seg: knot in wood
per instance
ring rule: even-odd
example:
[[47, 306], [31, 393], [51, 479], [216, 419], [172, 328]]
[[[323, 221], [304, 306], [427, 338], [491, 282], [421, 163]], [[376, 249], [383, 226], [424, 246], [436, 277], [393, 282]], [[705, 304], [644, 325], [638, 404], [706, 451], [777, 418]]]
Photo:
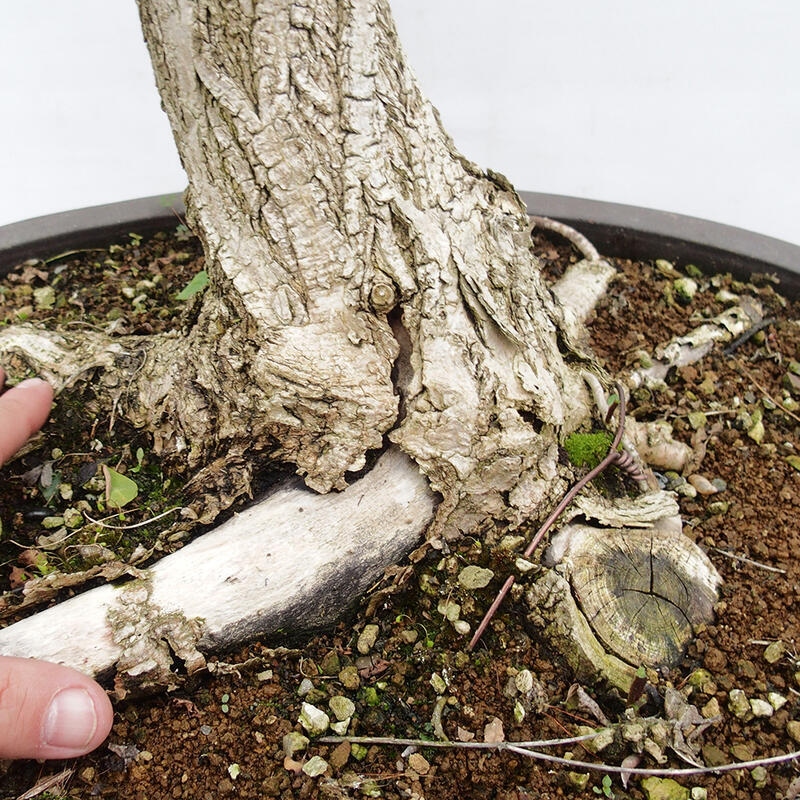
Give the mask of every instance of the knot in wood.
[[373, 284], [370, 294], [370, 304], [375, 312], [383, 314], [387, 313], [393, 309], [397, 302], [397, 295], [393, 284], [385, 281], [381, 281]]

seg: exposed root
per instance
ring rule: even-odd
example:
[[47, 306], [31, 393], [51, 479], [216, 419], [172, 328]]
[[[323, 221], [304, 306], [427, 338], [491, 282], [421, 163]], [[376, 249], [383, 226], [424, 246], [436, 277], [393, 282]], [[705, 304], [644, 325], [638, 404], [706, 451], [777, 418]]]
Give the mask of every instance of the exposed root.
[[532, 223], [532, 228], [537, 227], [557, 233], [571, 242], [579, 251], [587, 261], [597, 261], [601, 260], [599, 253], [590, 240], [578, 231], [564, 223], [546, 217], [534, 216], [530, 216]]

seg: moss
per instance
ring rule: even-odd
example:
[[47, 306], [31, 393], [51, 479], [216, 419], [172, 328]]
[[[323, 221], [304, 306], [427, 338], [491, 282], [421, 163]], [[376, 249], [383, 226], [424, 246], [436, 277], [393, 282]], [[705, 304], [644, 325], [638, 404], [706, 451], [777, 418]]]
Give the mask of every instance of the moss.
[[570, 462], [577, 467], [595, 467], [608, 453], [613, 441], [613, 435], [606, 431], [585, 433], [573, 433], [565, 439], [563, 445]]

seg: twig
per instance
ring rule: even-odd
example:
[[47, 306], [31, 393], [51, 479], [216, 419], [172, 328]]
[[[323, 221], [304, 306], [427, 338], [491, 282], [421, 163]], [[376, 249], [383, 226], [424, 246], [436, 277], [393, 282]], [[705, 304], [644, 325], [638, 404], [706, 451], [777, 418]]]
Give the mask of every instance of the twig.
[[708, 548], [732, 559], [740, 561], [766, 571], [787, 575], [787, 571], [780, 568], [775, 567], [759, 562], [750, 559], [720, 548], [715, 546], [711, 546]]
[[578, 231], [564, 223], [546, 217], [534, 216], [528, 216], [534, 226], [555, 232], [563, 237], [572, 243], [584, 257], [587, 261], [599, 261], [601, 258], [598, 252], [590, 240]]
[[599, 771], [609, 773], [625, 773], [631, 775], [675, 777], [708, 774], [749, 769], [760, 766], [767, 766], [800, 758], [800, 751], [794, 751], [787, 754], [748, 761], [728, 763], [711, 767], [671, 768], [632, 768], [572, 760], [513, 745], [509, 745], [506, 749], [517, 754], [530, 757], [573, 768]]
[[490, 749], [509, 752], [573, 768], [620, 774], [625, 773], [634, 775], [675, 777], [726, 772], [776, 764], [800, 758], [800, 751], [793, 751], [786, 754], [739, 762], [732, 762], [710, 767], [670, 768], [633, 768], [569, 759], [544, 753], [534, 748], [574, 744], [598, 736], [600, 731], [583, 736], [565, 739], [545, 740], [534, 742], [471, 742], [431, 741], [419, 739], [397, 739], [390, 737], [371, 737], [325, 736], [315, 741], [324, 744], [336, 744], [344, 742], [368, 745], [383, 745], [405, 747], [465, 749]]
[[68, 767], [61, 772], [41, 779], [33, 787], [17, 797], [16, 800], [30, 800], [46, 792], [56, 786], [59, 786], [62, 790], [75, 771]]
[[500, 750], [507, 749], [511, 746], [530, 748], [565, 746], [583, 742], [598, 737], [602, 731], [598, 731], [580, 736], [557, 739], [517, 742], [454, 742], [447, 740], [424, 740], [409, 738], [408, 739], [389, 737], [355, 736], [324, 736], [315, 741], [324, 744], [338, 744], [345, 741], [351, 743], [369, 745], [382, 745], [408, 747], [472, 749], [491, 749]]
[[[613, 463], [618, 463], [620, 458], [618, 448], [623, 435], [626, 409], [625, 393], [621, 385], [617, 383], [617, 390], [619, 399], [618, 412], [618, 426], [608, 453], [602, 461], [582, 478], [574, 484], [547, 518], [522, 554], [525, 558], [529, 557], [561, 514], [584, 487]], [[515, 581], [515, 575], [511, 574], [507, 578], [474, 634], [467, 647], [468, 652], [474, 649], [492, 618]]]
[[772, 324], [776, 322], [776, 318], [767, 318], [754, 325], [726, 346], [721, 352], [725, 355], [730, 355], [739, 347], [745, 343], [757, 333]]
[[739, 358], [739, 365], [749, 381], [771, 402], [781, 411], [789, 416], [796, 421], [800, 423], [800, 416], [799, 416], [783, 406], [783, 404], [770, 395], [768, 391], [759, 383]]
[[[183, 510], [183, 506], [176, 506], [165, 511], [153, 517], [138, 523], [122, 526], [109, 525], [102, 521], [92, 518], [88, 513], [84, 512], [84, 515], [90, 523], [98, 525], [102, 528], [113, 530], [130, 530], [145, 526], [157, 521], [178, 510]], [[118, 513], [105, 518], [107, 519], [118, 516]]]

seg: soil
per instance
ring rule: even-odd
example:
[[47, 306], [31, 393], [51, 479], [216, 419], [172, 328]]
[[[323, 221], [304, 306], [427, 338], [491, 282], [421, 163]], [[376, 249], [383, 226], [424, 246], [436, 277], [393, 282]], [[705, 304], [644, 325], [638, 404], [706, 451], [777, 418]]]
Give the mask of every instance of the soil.
[[[42, 796], [80, 798], [342, 798], [346, 797], [511, 799], [568, 797], [669, 798], [791, 798], [800, 792], [798, 761], [711, 775], [675, 777], [679, 791], [638, 778], [575, 770], [505, 751], [437, 749], [432, 746], [326, 744], [316, 740], [288, 756], [283, 737], [302, 730], [298, 720], [304, 702], [329, 711], [330, 697], [347, 697], [354, 706], [347, 734], [434, 740], [441, 727], [450, 739], [526, 741], [573, 736], [582, 724], [599, 728], [598, 711], [614, 722], [664, 715], [664, 697], [673, 687], [700, 713], [684, 732], [706, 765], [738, 762], [795, 751], [800, 737], [800, 627], [796, 611], [800, 586], [800, 491], [800, 419], [794, 397], [800, 386], [800, 307], [768, 276], [754, 276], [749, 285], [686, 267], [699, 289], [690, 301], [674, 291], [679, 274], [668, 264], [615, 261], [620, 273], [591, 324], [591, 346], [612, 373], [631, 369], [662, 343], [722, 311], [734, 294], [758, 297], [771, 321], [754, 337], [673, 372], [662, 391], [635, 391], [629, 411], [640, 419], [666, 419], [697, 454], [692, 469], [699, 493], [680, 476], [664, 476], [679, 493], [685, 532], [706, 551], [724, 579], [714, 623], [700, 630], [677, 668], [650, 674], [648, 687], [628, 700], [602, 684], [583, 686], [599, 708], [575, 704], [574, 678], [563, 659], [527, 625], [520, 594], [510, 594], [473, 654], [439, 609], [456, 600], [474, 629], [509, 569], [509, 557], [477, 537], [460, 542], [448, 556], [431, 551], [416, 565], [402, 592], [377, 596], [336, 628], [301, 642], [262, 641], [211, 659], [217, 671], [186, 681], [175, 693], [117, 703], [115, 725], [106, 745], [78, 762], [0, 763], [0, 799], [20, 797], [48, 777], [64, 773]], [[107, 558], [127, 558], [137, 545], [127, 535], [87, 524], [88, 516], [108, 514], [99, 468], [104, 464], [138, 482], [141, 496], [124, 514], [124, 524], [148, 519], [180, 502], [180, 485], [172, 485], [149, 456], [147, 437], [92, 409], [92, 397], [61, 398], [43, 435], [24, 456], [6, 467], [0, 495], [0, 611], [13, 620], [26, 582], [57, 570], [88, 570], [103, 557], [78, 545], [101, 545]], [[0, 288], [0, 320], [38, 319], [142, 333], [183, 325], [193, 301], [174, 302], [174, 296], [203, 266], [198, 244], [183, 229], [143, 243], [136, 237], [107, 253], [87, 252], [20, 266]], [[581, 743], [549, 750], [557, 755], [614, 765], [643, 748], [642, 738], [631, 735], [595, 755]], [[534, 244], [550, 276], [579, 257], [554, 234], [538, 234]], [[467, 563], [490, 567], [495, 575], [487, 587], [465, 591], [455, 578]], [[169, 547], [160, 529], [145, 527], [146, 561]], [[68, 507], [83, 515], [66, 544], [46, 538], [67, 527]], [[689, 766], [670, 748], [662, 766]], [[328, 764], [323, 775], [310, 776], [318, 756]], [[640, 767], [660, 766], [646, 753]], [[737, 711], [738, 690], [745, 694], [745, 708]]]

